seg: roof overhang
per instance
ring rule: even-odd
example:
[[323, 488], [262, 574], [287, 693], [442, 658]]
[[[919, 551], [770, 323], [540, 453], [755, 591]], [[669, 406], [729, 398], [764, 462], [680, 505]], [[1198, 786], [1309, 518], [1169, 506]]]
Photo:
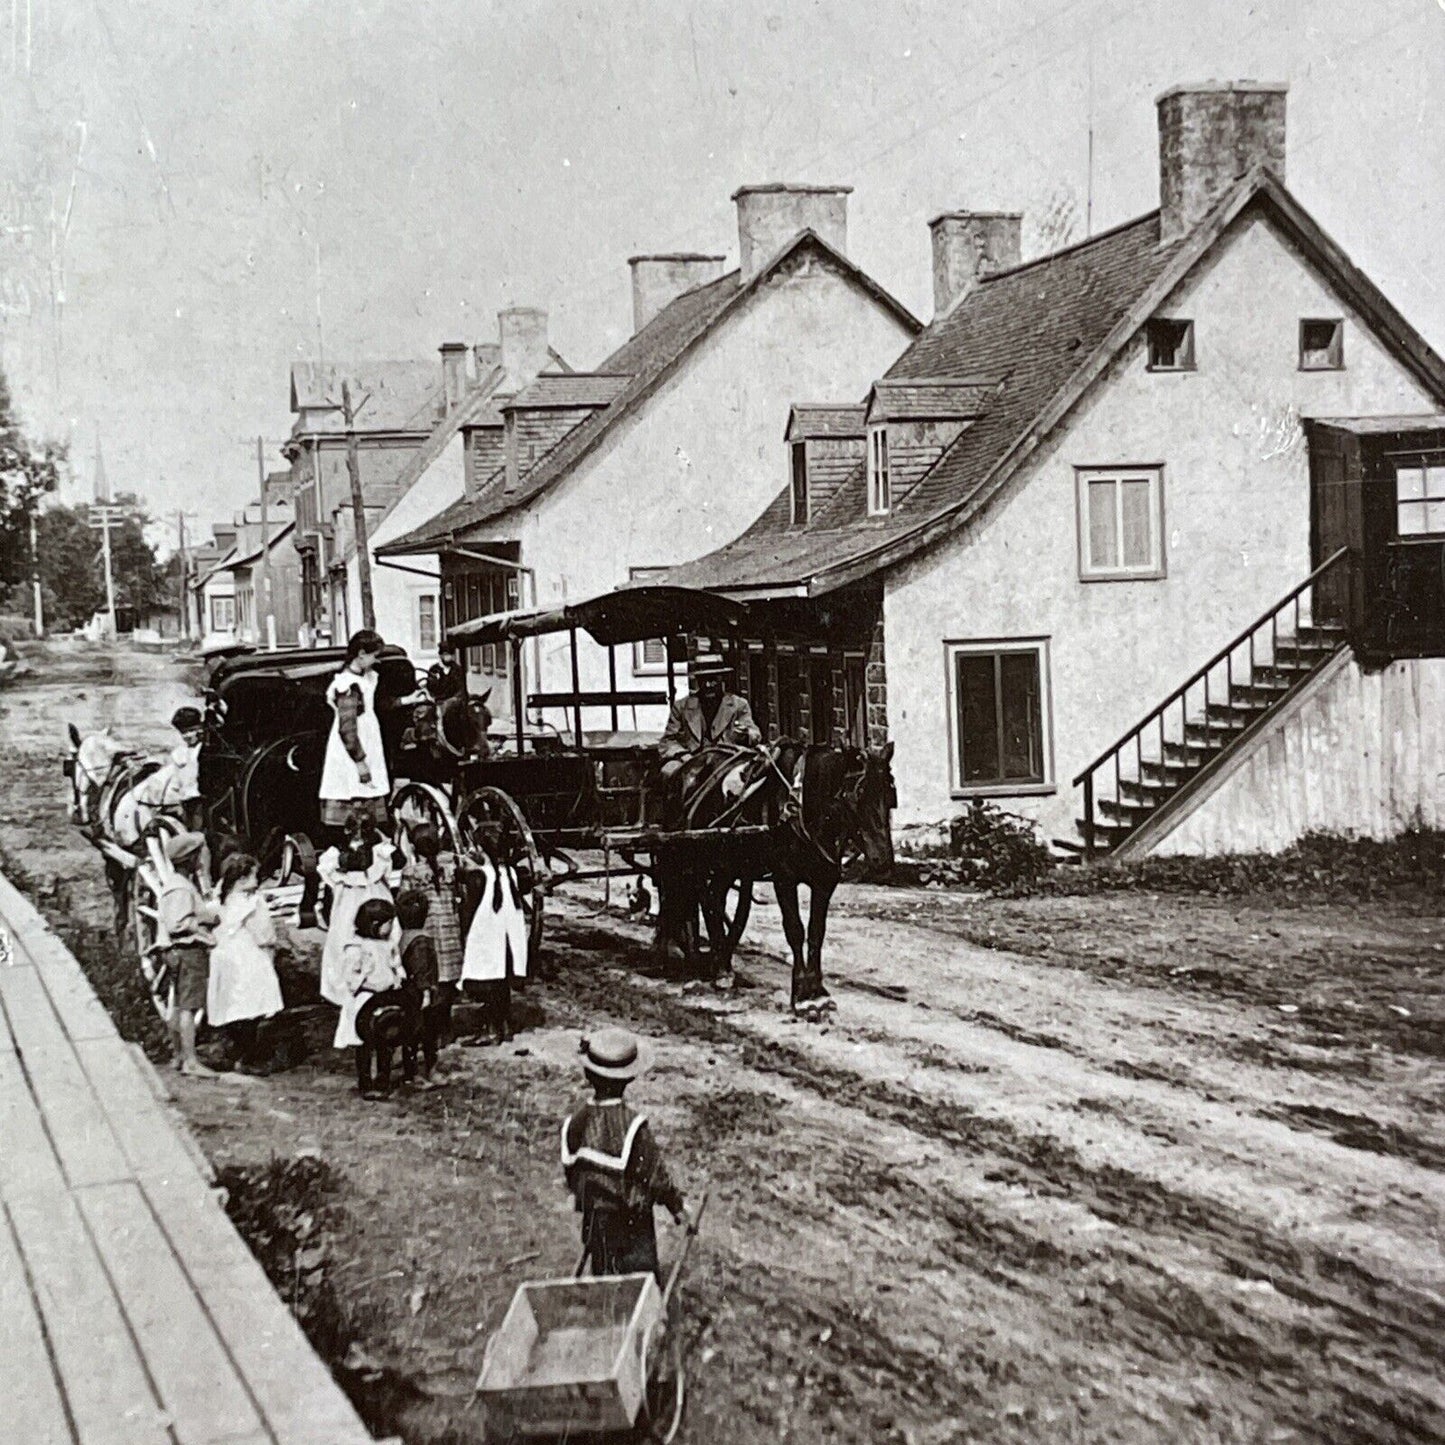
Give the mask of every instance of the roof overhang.
[[549, 609], [508, 611], [471, 620], [447, 630], [446, 641], [459, 645], [473, 646], [578, 630], [607, 646], [691, 632], [736, 632], [745, 626], [747, 611], [740, 603], [716, 593], [663, 585], [623, 588], [582, 602]]

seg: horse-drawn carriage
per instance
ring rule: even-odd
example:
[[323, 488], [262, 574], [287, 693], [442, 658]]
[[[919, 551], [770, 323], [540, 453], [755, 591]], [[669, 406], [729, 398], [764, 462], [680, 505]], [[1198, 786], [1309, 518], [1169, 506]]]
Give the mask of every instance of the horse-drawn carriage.
[[[726, 977], [749, 915], [755, 883], [772, 878], [795, 957], [795, 1002], [821, 992], [819, 957], [827, 897], [838, 880], [845, 848], [857, 845], [873, 863], [886, 861], [892, 784], [887, 753], [781, 740], [767, 748], [719, 748], [690, 764], [675, 787], [663, 787], [657, 767], [657, 713], [673, 700], [688, 637], [735, 638], [758, 627], [742, 605], [712, 593], [654, 586], [626, 589], [553, 610], [508, 612], [458, 624], [447, 636], [458, 647], [490, 646], [509, 656], [511, 715], [507, 729], [490, 735], [486, 697], [429, 698], [404, 650], [389, 646], [379, 659], [376, 709], [394, 782], [390, 808], [399, 839], [422, 822], [432, 824], [458, 858], [509, 864], [516, 876], [534, 959], [540, 946], [546, 897], [568, 882], [650, 877], [659, 899], [658, 945], [665, 953], [677, 944], [695, 964], [704, 928], [713, 970]], [[217, 664], [208, 683], [199, 772], [204, 828], [213, 845], [231, 835], [261, 861], [263, 877], [280, 884], [300, 877], [299, 922], [314, 925], [318, 900], [319, 784], [332, 715], [325, 689], [345, 658], [341, 649], [246, 654]], [[105, 856], [120, 931], [130, 929], [151, 983], [156, 891], [165, 833], [184, 826], [164, 800], [137, 807], [137, 794], [166, 764], [136, 758], [79, 736], [72, 730], [75, 808]], [[559, 633], [569, 636], [572, 687], [564, 692], [528, 691], [527, 651]], [[619, 688], [617, 649], [660, 639], [666, 646], [666, 688]], [[584, 633], [606, 652], [608, 686], [583, 689], [579, 640]], [[806, 942], [798, 908], [799, 882], [814, 891]], [[636, 727], [637, 710], [652, 709], [652, 729]], [[600, 713], [610, 726], [588, 731], [583, 719]]]

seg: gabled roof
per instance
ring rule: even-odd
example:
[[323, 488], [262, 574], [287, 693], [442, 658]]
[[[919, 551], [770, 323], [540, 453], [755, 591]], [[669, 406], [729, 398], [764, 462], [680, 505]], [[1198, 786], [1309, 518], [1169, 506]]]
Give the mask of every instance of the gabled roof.
[[273, 551], [279, 543], [294, 531], [294, 520], [286, 523], [270, 534], [264, 547], [259, 546], [242, 557], [236, 557], [234, 551], [222, 564], [225, 570], [233, 570], [254, 564], [261, 556], [263, 551]]
[[1275, 221], [1429, 392], [1445, 402], [1445, 363], [1267, 169], [1245, 176], [1192, 232], [1161, 246], [1157, 211], [1072, 247], [982, 281], [949, 313], [937, 318], [889, 370], [885, 381], [928, 380], [960, 374], [999, 376], [1002, 383], [980, 417], [954, 441], [893, 512], [881, 517], [866, 516], [863, 475], [857, 473], [805, 527], [790, 528], [788, 511], [775, 504], [736, 542], [667, 574], [669, 584], [728, 590], [792, 590], [823, 594], [897, 564], [972, 522], [1005, 488], [1146, 322], [1248, 208], [1259, 207]]
[[595, 375], [624, 376], [629, 379], [606, 406], [570, 430], [511, 491], [497, 478], [476, 497], [448, 510], [424, 527], [378, 550], [380, 555], [430, 551], [469, 529], [522, 507], [555, 486], [608, 436], [612, 429], [638, 409], [689, 354], [728, 317], [803, 252], [813, 249], [914, 331], [920, 323], [905, 307], [836, 249], [810, 229], [802, 231], [747, 283], [736, 270], [682, 294], [661, 310], [599, 366]]
[[792, 407], [784, 440], [790, 442], [823, 439], [862, 439], [866, 434], [866, 420], [867, 408], [865, 404], [852, 405], [796, 403]]
[[320, 365], [310, 362], [292, 364], [290, 409], [299, 415], [292, 434], [300, 434], [302, 410], [322, 411], [322, 418], [312, 418], [305, 430], [307, 434], [345, 432], [341, 406], [343, 381], [349, 383], [358, 432], [423, 432], [431, 430], [442, 408], [443, 390], [440, 364], [433, 360], [363, 360]]
[[572, 373], [564, 376], [541, 375], [515, 396], [501, 402], [499, 409], [503, 413], [510, 409], [564, 409], [606, 406], [619, 394], [629, 380], [629, 376], [598, 373]]
[[865, 416], [868, 421], [964, 419], [979, 416], [1001, 388], [998, 378], [937, 378], [884, 379], [874, 384]]

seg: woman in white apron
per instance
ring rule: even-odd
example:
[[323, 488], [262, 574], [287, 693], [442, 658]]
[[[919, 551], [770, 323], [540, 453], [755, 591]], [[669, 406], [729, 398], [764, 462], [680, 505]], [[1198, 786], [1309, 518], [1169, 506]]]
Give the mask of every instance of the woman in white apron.
[[380, 725], [376, 710], [377, 663], [384, 644], [378, 633], [365, 628], [353, 634], [348, 644], [345, 664], [328, 686], [326, 698], [335, 715], [327, 746], [319, 792], [322, 824], [329, 828], [344, 828], [359, 810], [379, 828], [386, 828], [390, 781]]

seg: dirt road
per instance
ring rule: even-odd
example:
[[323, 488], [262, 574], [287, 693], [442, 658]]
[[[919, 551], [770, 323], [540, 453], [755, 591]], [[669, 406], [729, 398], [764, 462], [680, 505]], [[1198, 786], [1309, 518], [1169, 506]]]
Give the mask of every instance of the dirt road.
[[[640, 928], [584, 899], [560, 905], [547, 919], [553, 978], [520, 996], [524, 1029], [507, 1049], [449, 1052], [447, 1089], [374, 1106], [360, 1103], [317, 1015], [308, 1063], [251, 1085], [175, 1083], [178, 1098], [205, 1149], [226, 1173], [243, 1228], [377, 1429], [430, 1445], [483, 1438], [470, 1392], [485, 1341], [517, 1283], [570, 1269], [576, 1229], [558, 1180], [556, 1122], [576, 1094], [578, 1030], [612, 1021], [643, 1030], [658, 1043], [658, 1065], [634, 1090], [693, 1193], [710, 1178], [713, 1202], [686, 1288], [692, 1399], [684, 1438], [690, 1442], [823, 1441], [1409, 1441], [1445, 1439], [1445, 926], [1432, 897], [1291, 906], [1135, 896], [1002, 902], [928, 892], [854, 889], [841, 896], [828, 948], [839, 1014], [823, 1029], [788, 1019], [775, 909], [760, 905], [740, 969], [748, 986], [725, 999], [649, 977]], [[0, 696], [0, 742], [12, 770], [0, 821], [0, 847], [73, 940], [125, 1026], [157, 1043], [127, 967], [104, 940], [105, 895], [94, 858], [64, 825], [55, 752], [62, 719], [114, 716], [140, 740], [160, 741], [179, 679], [158, 662], [133, 659], [130, 683], [56, 681]], [[309, 962], [319, 938], [297, 935], [297, 958]]]

